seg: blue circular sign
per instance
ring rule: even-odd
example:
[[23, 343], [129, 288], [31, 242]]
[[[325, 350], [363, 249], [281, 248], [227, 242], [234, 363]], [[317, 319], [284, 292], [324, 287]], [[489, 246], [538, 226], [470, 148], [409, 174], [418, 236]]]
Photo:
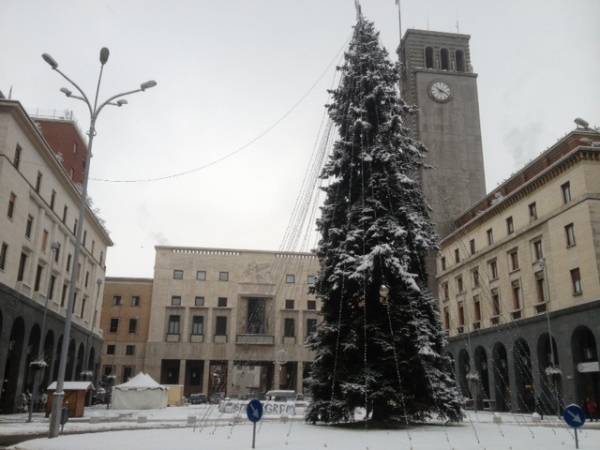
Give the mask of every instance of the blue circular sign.
[[263, 406], [261, 402], [256, 399], [252, 399], [248, 404], [246, 410], [247, 415], [248, 419], [252, 422], [258, 422], [262, 418], [263, 414]]
[[564, 412], [563, 417], [565, 421], [569, 426], [573, 428], [577, 428], [581, 427], [585, 423], [586, 417], [584, 410], [579, 406], [575, 404], [571, 404], [566, 407]]

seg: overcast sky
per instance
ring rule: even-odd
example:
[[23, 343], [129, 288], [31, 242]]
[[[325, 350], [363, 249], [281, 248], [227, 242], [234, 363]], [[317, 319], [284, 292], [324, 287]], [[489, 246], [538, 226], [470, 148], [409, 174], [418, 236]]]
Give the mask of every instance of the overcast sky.
[[[0, 68], [0, 88], [6, 95], [12, 85], [14, 97], [30, 110], [73, 109], [82, 130], [89, 126], [85, 108], [57, 92], [64, 83], [39, 57], [45, 51], [53, 55], [63, 69], [91, 93], [97, 77], [99, 47], [108, 46], [112, 54], [105, 70], [102, 93], [108, 95], [129, 89], [148, 79], [157, 79], [158, 87], [129, 98], [128, 107], [107, 109], [98, 121], [91, 177], [121, 179], [162, 176], [208, 163], [248, 142], [279, 119], [309, 90], [348, 38], [355, 18], [353, 0], [169, 0], [52, 0], [3, 0], [0, 15], [0, 40], [3, 44]], [[575, 126], [572, 121], [578, 115], [600, 126], [600, 1], [594, 0], [402, 0], [403, 27], [455, 31], [470, 34], [472, 63], [477, 72], [487, 185], [488, 191]], [[163, 182], [123, 184], [90, 181], [90, 193], [116, 244], [107, 254], [109, 276], [152, 276], [155, 244], [266, 249], [278, 249], [313, 147], [333, 73], [332, 68], [309, 95], [285, 120], [252, 146], [221, 163], [188, 176]], [[394, 0], [362, 0], [364, 14], [374, 22], [394, 60], [398, 40], [398, 23]]]

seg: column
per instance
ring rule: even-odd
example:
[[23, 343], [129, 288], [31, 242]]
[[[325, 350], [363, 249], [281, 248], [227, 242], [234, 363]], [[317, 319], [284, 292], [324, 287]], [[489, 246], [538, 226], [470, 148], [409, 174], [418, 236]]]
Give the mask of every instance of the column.
[[186, 361], [185, 358], [180, 360], [179, 373], [178, 384], [183, 385], [185, 385], [186, 365]]
[[297, 364], [297, 381], [296, 386], [297, 384], [297, 390], [296, 388], [297, 393], [302, 394], [303, 392], [303, 380], [304, 362], [298, 361]]
[[514, 347], [507, 350], [507, 366], [508, 380], [507, 380], [510, 393], [510, 406], [509, 410], [515, 412], [519, 412], [519, 391], [517, 386], [516, 377], [514, 354]]
[[210, 369], [210, 360], [208, 359], [204, 360], [203, 369], [203, 371], [202, 392], [206, 394], [207, 396], [211, 393], [209, 391]]

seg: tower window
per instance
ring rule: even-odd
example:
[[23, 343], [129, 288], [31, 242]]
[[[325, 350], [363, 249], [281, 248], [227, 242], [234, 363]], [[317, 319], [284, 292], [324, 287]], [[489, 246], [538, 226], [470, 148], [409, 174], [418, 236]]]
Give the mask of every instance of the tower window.
[[449, 54], [448, 49], [444, 48], [442, 48], [440, 52], [441, 64], [441, 69], [444, 70], [449, 70]]
[[456, 50], [455, 54], [456, 66], [456, 70], [459, 72], [465, 72], [465, 65], [464, 52], [461, 50]]
[[434, 64], [433, 52], [433, 48], [431, 47], [426, 47], [425, 52], [425, 60], [426, 68], [433, 68]]

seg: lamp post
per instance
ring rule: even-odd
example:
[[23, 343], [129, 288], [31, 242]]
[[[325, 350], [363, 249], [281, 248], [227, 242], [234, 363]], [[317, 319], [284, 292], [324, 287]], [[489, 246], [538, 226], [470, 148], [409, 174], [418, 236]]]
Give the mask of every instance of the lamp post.
[[84, 216], [86, 208], [89, 170], [92, 153], [93, 140], [96, 133], [96, 121], [103, 108], [108, 105], [120, 107], [128, 103], [123, 97], [154, 87], [157, 83], [152, 80], [141, 83], [139, 88], [123, 92], [112, 96], [99, 105], [98, 98], [104, 66], [108, 60], [109, 54], [108, 48], [104, 47], [100, 50], [99, 60], [101, 64], [94, 98], [92, 103], [80, 87], [59, 69], [56, 60], [46, 52], [41, 56], [47, 64], [73, 86], [80, 95], [74, 95], [72, 91], [64, 87], [59, 90], [68, 97], [83, 101], [89, 110], [90, 122], [88, 133], [88, 144], [79, 210], [78, 226], [75, 231], [75, 243], [73, 257], [73, 263], [70, 280], [66, 313], [58, 373], [56, 390], [54, 394], [49, 431], [49, 438], [58, 437], [61, 411], [64, 395], [63, 391], [72, 319], [72, 311], [79, 271], [78, 267], [81, 248], [82, 231], [84, 227]]

